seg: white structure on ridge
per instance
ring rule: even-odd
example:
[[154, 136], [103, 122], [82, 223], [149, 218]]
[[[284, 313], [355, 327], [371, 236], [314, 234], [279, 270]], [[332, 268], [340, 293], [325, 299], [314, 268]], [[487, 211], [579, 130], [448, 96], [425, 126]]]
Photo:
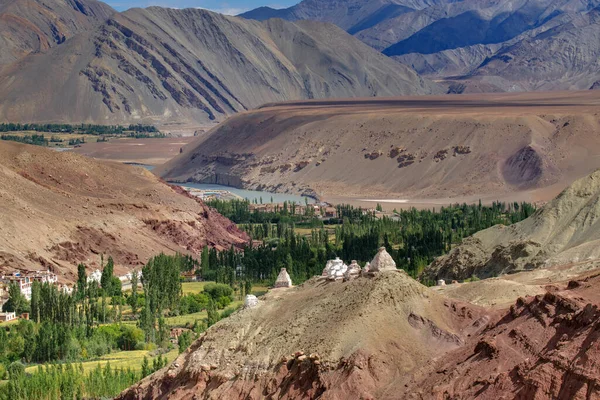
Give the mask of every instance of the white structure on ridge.
[[274, 288], [283, 288], [292, 287], [292, 282], [290, 277], [286, 270], [286, 268], [281, 268], [281, 270], [274, 285]]
[[328, 280], [342, 280], [348, 268], [348, 266], [338, 257], [335, 258], [337, 259], [328, 261], [325, 268], [323, 272], [323, 276], [326, 276]]
[[352, 260], [351, 264], [348, 267], [344, 275], [344, 280], [348, 281], [349, 280], [353, 279], [359, 276], [361, 272], [361, 269], [356, 260]]
[[251, 294], [247, 294], [249, 295], [246, 295], [244, 305], [245, 308], [252, 308], [258, 305], [258, 300], [256, 296]]
[[367, 262], [363, 268], [361, 272], [363, 274], [367, 274], [370, 270], [370, 262]]
[[395, 261], [393, 259], [386, 250], [385, 247], [380, 247], [377, 254], [376, 254], [371, 263], [369, 268], [369, 272], [377, 272], [388, 271], [397, 269]]

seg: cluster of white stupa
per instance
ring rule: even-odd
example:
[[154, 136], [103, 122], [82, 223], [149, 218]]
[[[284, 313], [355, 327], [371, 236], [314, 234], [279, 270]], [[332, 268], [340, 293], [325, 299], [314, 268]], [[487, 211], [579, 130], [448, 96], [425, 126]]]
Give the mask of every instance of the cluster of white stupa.
[[361, 269], [356, 260], [352, 260], [351, 265], [347, 265], [338, 257], [333, 260], [328, 261], [322, 273], [322, 277], [332, 281], [342, 280], [347, 281], [355, 278], [361, 275], [365, 276], [369, 274], [385, 271], [396, 270], [396, 264], [393, 259], [386, 250], [385, 247], [380, 247], [378, 252], [370, 263], [369, 262]]

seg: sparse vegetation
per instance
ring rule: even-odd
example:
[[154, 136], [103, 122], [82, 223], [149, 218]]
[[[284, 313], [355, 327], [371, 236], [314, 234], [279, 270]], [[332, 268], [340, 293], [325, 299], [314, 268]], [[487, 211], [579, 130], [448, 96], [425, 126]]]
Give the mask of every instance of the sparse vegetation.
[[[34, 124], [4, 123], [0, 125], [0, 132], [9, 132], [0, 135], [0, 140], [14, 141], [29, 144], [43, 146], [62, 146], [66, 143], [70, 146], [77, 146], [86, 143], [86, 136], [90, 141], [105, 142], [111, 137], [129, 137], [138, 139], [149, 138], [157, 138], [166, 137], [157, 128], [151, 125], [131, 125], [127, 126], [111, 125], [103, 125], [83, 124], [79, 125], [61, 124]], [[49, 140], [43, 133], [52, 134]]]

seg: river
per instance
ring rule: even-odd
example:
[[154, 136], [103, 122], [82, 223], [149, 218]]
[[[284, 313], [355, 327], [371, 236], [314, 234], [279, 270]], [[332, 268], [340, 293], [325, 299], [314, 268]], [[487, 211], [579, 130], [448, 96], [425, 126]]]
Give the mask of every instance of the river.
[[[277, 193], [273, 193], [262, 191], [247, 190], [238, 188], [215, 184], [182, 183], [169, 182], [170, 184], [180, 186], [186, 188], [191, 188], [203, 190], [225, 190], [250, 201], [264, 204], [273, 203], [294, 202], [298, 204], [305, 204], [306, 200], [310, 204], [317, 202], [313, 198], [297, 195]], [[139, 166], [151, 171], [155, 167], [150, 165], [136, 164], [131, 163], [130, 165]]]

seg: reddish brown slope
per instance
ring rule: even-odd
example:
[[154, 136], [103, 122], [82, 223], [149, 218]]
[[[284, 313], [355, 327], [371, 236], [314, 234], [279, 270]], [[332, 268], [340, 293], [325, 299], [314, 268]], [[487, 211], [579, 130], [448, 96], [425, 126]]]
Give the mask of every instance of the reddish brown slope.
[[231, 222], [203, 204], [177, 192], [144, 169], [107, 162], [98, 162], [72, 153], [60, 153], [38, 147], [0, 141], [0, 202], [2, 209], [0, 216], [0, 271], [5, 272], [17, 268], [33, 269], [50, 268], [72, 281], [76, 267], [80, 261], [92, 266], [99, 262], [100, 254], [113, 255], [119, 273], [146, 262], [148, 258], [160, 252], [198, 252], [206, 245], [224, 248], [243, 243], [246, 238]]
[[421, 373], [407, 388], [408, 397], [423, 399], [573, 399], [600, 399], [600, 294], [599, 290], [600, 276], [596, 275], [583, 281], [570, 283], [567, 288], [527, 300], [519, 299], [506, 315], [465, 346], [444, 356], [440, 361]]

